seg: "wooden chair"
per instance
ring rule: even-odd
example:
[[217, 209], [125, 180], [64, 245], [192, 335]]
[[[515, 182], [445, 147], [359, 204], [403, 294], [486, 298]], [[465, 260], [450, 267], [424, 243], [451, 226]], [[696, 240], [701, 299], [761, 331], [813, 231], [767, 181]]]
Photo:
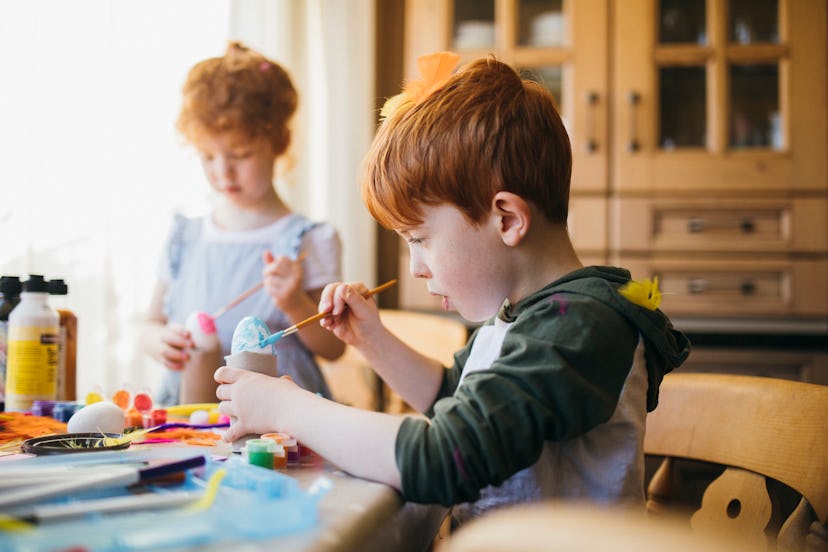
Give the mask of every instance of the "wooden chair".
[[[403, 412], [409, 409], [400, 397], [387, 388], [375, 374], [366, 360], [355, 348], [349, 346], [341, 357], [335, 361], [317, 360], [330, 386], [336, 401], [362, 408], [390, 412]], [[464, 324], [456, 319], [434, 314], [388, 309], [380, 309], [380, 317], [389, 330], [417, 351], [437, 359], [447, 366], [453, 364], [453, 354], [465, 345], [467, 337], [467, 330]]]
[[[687, 373], [667, 375], [662, 383], [658, 407], [648, 415], [644, 446], [645, 454], [665, 458], [647, 486], [648, 511], [652, 517], [676, 512], [681, 505], [671, 498], [680, 484], [674, 467], [687, 460], [704, 462], [706, 466], [715, 466], [721, 473], [704, 489], [699, 508], [691, 515], [690, 524], [695, 532], [738, 535], [750, 543], [754, 550], [828, 550], [828, 386], [761, 377]], [[784, 495], [795, 497], [786, 508]]]
[[502, 552], [506, 551], [527, 552], [756, 552], [733, 539], [694, 534], [687, 527], [670, 520], [649, 520], [640, 509], [636, 512], [620, 509], [599, 507], [595, 505], [566, 502], [544, 501], [501, 508], [461, 526], [441, 547], [440, 552]]

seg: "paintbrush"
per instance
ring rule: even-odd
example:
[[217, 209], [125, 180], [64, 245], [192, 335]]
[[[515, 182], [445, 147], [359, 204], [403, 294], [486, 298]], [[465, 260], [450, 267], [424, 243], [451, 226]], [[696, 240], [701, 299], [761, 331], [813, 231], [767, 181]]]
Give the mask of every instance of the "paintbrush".
[[210, 315], [212, 320], [215, 320], [246, 299], [263, 287], [264, 282], [259, 282], [226, 305], [218, 309]]
[[[291, 334], [295, 333], [302, 328], [312, 323], [320, 320], [330, 315], [330, 312], [320, 312], [296, 324], [260, 340], [259, 347], [264, 347], [274, 343], [280, 339]], [[396, 284], [397, 280], [393, 279], [377, 287], [370, 290], [363, 295], [368, 298], [385, 290]]]
[[[211, 315], [211, 319], [214, 321], [234, 307], [255, 293], [264, 286], [264, 281], [258, 283], [238, 296], [226, 305], [218, 309]], [[302, 252], [295, 260], [295, 262], [302, 262], [307, 256], [307, 252]]]
[[202, 454], [201, 455], [159, 463], [144, 468], [116, 465], [104, 467], [100, 466], [92, 473], [67, 472], [66, 477], [55, 479], [48, 478], [40, 484], [31, 485], [4, 492], [0, 497], [0, 509], [63, 495], [73, 492], [86, 491], [130, 485], [155, 479], [184, 471], [205, 464], [205, 458]]

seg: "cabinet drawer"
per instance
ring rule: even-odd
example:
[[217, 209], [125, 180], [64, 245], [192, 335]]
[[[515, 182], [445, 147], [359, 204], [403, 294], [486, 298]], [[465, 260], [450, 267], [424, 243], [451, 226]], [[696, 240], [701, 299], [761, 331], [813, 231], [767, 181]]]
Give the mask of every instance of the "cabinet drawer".
[[622, 252], [672, 252], [689, 251], [722, 252], [824, 252], [828, 249], [828, 202], [825, 198], [771, 199], [750, 199], [728, 198], [719, 199], [615, 198], [611, 205], [614, 217], [613, 247]]
[[828, 384], [828, 354], [815, 351], [794, 351], [759, 349], [719, 348], [693, 347], [691, 354], [686, 361], [678, 370], [682, 372], [710, 372], [781, 378], [823, 384]]
[[744, 260], [684, 259], [661, 257], [646, 258], [629, 256], [622, 256], [614, 260], [621, 266], [628, 268], [636, 279], [658, 276], [663, 297], [661, 309], [670, 315], [739, 316], [784, 316], [825, 317], [828, 312], [828, 261], [783, 260], [779, 261]]

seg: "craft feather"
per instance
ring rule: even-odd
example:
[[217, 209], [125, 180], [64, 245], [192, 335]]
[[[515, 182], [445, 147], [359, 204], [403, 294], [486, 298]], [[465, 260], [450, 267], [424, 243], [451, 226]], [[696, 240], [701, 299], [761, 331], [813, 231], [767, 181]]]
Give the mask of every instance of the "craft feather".
[[418, 57], [418, 67], [421, 78], [407, 83], [401, 93], [387, 99], [380, 112], [380, 118], [384, 120], [393, 113], [403, 106], [412, 106], [418, 104], [446, 83], [451, 76], [460, 59], [460, 55], [450, 52], [440, 52]]
[[651, 310], [655, 310], [660, 306], [662, 295], [658, 288], [658, 277], [656, 276], [653, 280], [647, 279], [641, 281], [635, 280], [631, 280], [618, 290], [620, 294], [633, 303]]

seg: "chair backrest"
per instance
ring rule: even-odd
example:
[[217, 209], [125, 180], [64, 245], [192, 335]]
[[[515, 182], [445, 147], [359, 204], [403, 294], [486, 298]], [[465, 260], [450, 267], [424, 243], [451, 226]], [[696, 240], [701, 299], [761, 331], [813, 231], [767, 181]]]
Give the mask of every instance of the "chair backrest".
[[[381, 380], [374, 374], [366, 360], [355, 348], [348, 346], [344, 354], [334, 362], [317, 358], [336, 401], [368, 409], [392, 412], [402, 412], [408, 409], [399, 397], [384, 386]], [[464, 324], [456, 319], [434, 314], [388, 309], [380, 309], [380, 318], [389, 330], [414, 349], [436, 359], [449, 367], [453, 362], [453, 354], [465, 345], [467, 337], [467, 330]]]
[[[675, 482], [673, 468], [677, 459], [689, 459], [717, 465], [723, 468], [722, 473], [705, 488], [699, 510], [692, 514], [691, 525], [698, 532], [722, 532], [737, 533], [754, 542], [757, 550], [766, 550], [778, 536], [778, 545], [803, 550], [805, 539], [811, 545], [819, 541], [828, 549], [828, 392], [828, 386], [771, 378], [717, 374], [686, 373], [666, 375], [661, 387], [658, 407], [648, 415], [644, 446], [645, 454], [665, 458], [647, 488], [648, 510], [652, 516], [674, 511], [671, 496]], [[777, 483], [768, 484], [768, 479], [781, 482], [801, 497], [800, 503], [779, 530], [780, 505], [768, 495]]]
[[729, 537], [696, 534], [674, 520], [652, 520], [645, 517], [640, 510], [602, 507], [595, 504], [579, 503], [564, 501], [542, 501], [508, 506], [491, 511], [463, 525], [449, 537], [444, 548], [446, 552], [501, 552], [508, 551], [533, 552], [756, 552], [737, 540]]
[[453, 354], [465, 345], [468, 333], [465, 325], [457, 319], [435, 314], [389, 309], [380, 309], [380, 317], [384, 325], [393, 333], [417, 351], [437, 359], [447, 366], [451, 366], [453, 362]]

